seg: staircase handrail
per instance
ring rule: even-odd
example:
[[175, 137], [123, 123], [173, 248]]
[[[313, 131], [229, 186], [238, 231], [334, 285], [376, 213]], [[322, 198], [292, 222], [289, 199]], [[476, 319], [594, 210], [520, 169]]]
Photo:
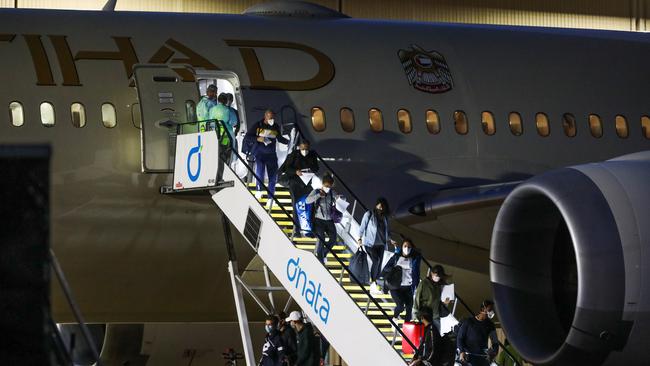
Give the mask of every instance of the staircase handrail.
[[[379, 303], [358, 279], [349, 269], [349, 268], [335, 252], [327, 246], [325, 246], [326, 250], [330, 253], [341, 266], [342, 270], [348, 273], [350, 277], [366, 296], [370, 299], [380, 312], [398, 332], [402, 337], [413, 349], [417, 349], [414, 343], [405, 335], [401, 329], [392, 319], [385, 310], [381, 307]], [[260, 185], [274, 203], [276, 203], [288, 220], [293, 218], [284, 207], [280, 203], [275, 195], [271, 193], [268, 187], [263, 181], [248, 164], [246, 159], [241, 156], [238, 152], [233, 150], [235, 157], [245, 166], [248, 171]], [[318, 240], [325, 242], [324, 238], [317, 234], [316, 235]], [[191, 124], [197, 122], [188, 122], [186, 123], [180, 123], [177, 125]], [[224, 122], [219, 119], [217, 122], [221, 124]], [[217, 133], [219, 136], [219, 130], [217, 129]], [[208, 121], [215, 121], [213, 120], [205, 120]]]
[[70, 286], [54, 252], [51, 248], [50, 251], [50, 258], [54, 272], [66, 299], [80, 328], [85, 341], [89, 347], [93, 357], [96, 361], [96, 366], [102, 366], [102, 363], [100, 359], [100, 354], [97, 348], [85, 321], [78, 305], [74, 299]]
[[[316, 155], [319, 162], [323, 164], [330, 173], [351, 195], [360, 206], [366, 211], [368, 210], [367, 206], [363, 202], [349, 187], [345, 182], [330, 166], [322, 157], [318, 152], [314, 151]], [[455, 296], [464, 308], [471, 314], [475, 314], [466, 302], [455, 291]], [[513, 360], [516, 360], [513, 354], [506, 349], [506, 348], [499, 340], [498, 343], [499, 345]], [[294, 127], [298, 133], [301, 138], [306, 139], [299, 125], [295, 124]], [[427, 258], [422, 257], [422, 260], [428, 268], [430, 272], [434, 267], [425, 259]], [[441, 304], [446, 308], [449, 313], [451, 313], [445, 304]], [[403, 237], [405, 236], [400, 233], [396, 233]], [[354, 212], [352, 212], [352, 216], [354, 220]], [[515, 365], [519, 364], [515, 361]]]

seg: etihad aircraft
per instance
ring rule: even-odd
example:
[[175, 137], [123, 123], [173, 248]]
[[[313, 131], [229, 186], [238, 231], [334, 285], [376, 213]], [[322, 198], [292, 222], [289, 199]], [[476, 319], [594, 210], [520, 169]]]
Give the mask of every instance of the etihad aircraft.
[[[0, 120], [0, 144], [47, 143], [52, 145], [52, 241], [87, 321], [98, 323], [232, 322], [236, 320], [226, 265], [226, 250], [219, 218], [222, 214], [205, 197], [161, 195], [160, 187], [170, 183], [169, 160], [155, 158], [156, 149], [142, 135], [148, 121], [139, 117], [149, 100], [139, 100], [133, 69], [167, 65], [178, 71], [178, 80], [204, 89], [211, 82], [235, 94], [241, 120], [248, 125], [261, 119], [264, 109], [272, 108], [283, 126], [297, 126], [346, 185], [370, 206], [378, 196], [386, 196], [395, 209], [394, 230], [412, 238], [428, 259], [454, 267], [457, 286], [473, 304], [490, 295], [488, 276], [491, 238], [501, 203], [521, 182], [559, 168], [598, 162], [650, 149], [650, 76], [645, 67], [650, 55], [650, 35], [624, 32], [362, 20], [311, 5], [260, 5], [241, 15], [33, 10], [0, 9], [0, 105], [8, 111]], [[539, 338], [511, 327], [527, 341], [513, 341], [531, 360], [562, 360], [567, 357], [565, 343], [574, 313], [577, 288], [557, 302], [544, 298], [538, 302], [552, 308], [561, 303], [571, 309], [559, 315], [538, 311], [554, 328], [554, 340]], [[628, 327], [647, 340], [647, 319], [633, 319], [632, 312], [647, 313], [647, 294], [640, 293], [648, 269], [642, 267], [649, 236], [641, 232], [637, 283], [623, 270], [600, 290], [638, 291], [634, 307], [622, 309], [624, 300], [608, 313], [624, 313]], [[517, 232], [506, 223], [519, 223], [545, 237], [558, 230], [532, 225], [548, 213], [532, 209], [519, 221], [507, 211], [494, 235]], [[640, 343], [606, 334], [584, 342], [586, 351], [616, 338], [608, 363], [637, 351]], [[557, 216], [568, 228], [551, 240], [571, 257], [578, 218]], [[499, 268], [497, 249], [492, 271], [512, 277], [492, 279], [496, 287], [528, 276], [524, 267], [514, 274]], [[558, 282], [577, 275], [581, 290], [590, 280], [581, 272], [585, 266], [568, 261]], [[539, 262], [528, 268], [543, 276], [556, 265], [540, 252]], [[73, 321], [61, 299], [56, 297], [53, 310], [60, 322]], [[639, 225], [647, 221], [647, 211], [630, 209], [628, 215]], [[505, 305], [500, 316], [504, 322], [531, 321], [533, 315], [505, 317]], [[502, 304], [527, 303], [497, 290]], [[628, 200], [647, 202], [647, 192], [635, 190]], [[593, 221], [594, 225], [625, 229], [625, 223]], [[585, 180], [560, 181], [579, 190]], [[518, 252], [514, 258], [525, 263], [533, 260]], [[239, 260], [245, 264], [254, 254], [248, 250]], [[532, 242], [538, 239], [528, 231], [520, 237]], [[552, 201], [561, 208], [570, 203]], [[243, 238], [234, 238], [242, 249]]]

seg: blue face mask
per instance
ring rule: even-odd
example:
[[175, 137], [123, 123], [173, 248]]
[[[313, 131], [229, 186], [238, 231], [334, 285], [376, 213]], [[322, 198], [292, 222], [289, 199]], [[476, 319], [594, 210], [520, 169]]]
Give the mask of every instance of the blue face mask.
[[271, 325], [267, 325], [269, 324], [265, 325], [265, 329], [267, 333], [271, 333], [273, 330], [273, 326]]

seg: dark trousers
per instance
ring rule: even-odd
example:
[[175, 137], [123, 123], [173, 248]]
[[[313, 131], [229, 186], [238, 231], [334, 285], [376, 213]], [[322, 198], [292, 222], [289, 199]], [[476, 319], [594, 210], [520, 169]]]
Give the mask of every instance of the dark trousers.
[[270, 154], [259, 154], [255, 156], [256, 166], [256, 174], [258, 178], [257, 185], [257, 191], [262, 191], [263, 190], [262, 186], [265, 173], [265, 171], [268, 176], [268, 187], [270, 194], [274, 194], [277, 177], [278, 163], [276, 153]]
[[[319, 260], [323, 263], [325, 263], [325, 258], [327, 254], [327, 249], [331, 249], [334, 245], [336, 243], [337, 235], [335, 224], [332, 220], [322, 220], [314, 217], [314, 221], [312, 224], [314, 233], [315, 233], [318, 239], [315, 250], [315, 254]], [[323, 241], [326, 237], [330, 239], [327, 243]]]
[[394, 318], [397, 318], [400, 313], [404, 310], [406, 310], [405, 321], [410, 321], [412, 317], [413, 299], [413, 294], [411, 286], [403, 286], [398, 289], [390, 291], [391, 296], [397, 305], [394, 309]]
[[311, 186], [305, 185], [301, 179], [297, 177], [292, 177], [289, 181], [288, 186], [290, 193], [293, 205], [294, 210], [292, 215], [293, 217], [294, 228], [294, 232], [299, 232], [301, 229], [300, 225], [300, 221], [297, 214], [296, 204], [298, 200], [308, 194], [311, 190]]
[[470, 354], [472, 355], [467, 355], [467, 362], [473, 366], [488, 366], [490, 365], [490, 361], [486, 358], [487, 357], [482, 355], [478, 355]]
[[368, 254], [372, 260], [372, 266], [370, 270], [370, 277], [372, 283], [379, 277], [382, 267], [383, 256], [385, 247], [384, 245], [374, 245], [372, 246], [366, 246], [365, 248]]
[[224, 164], [230, 164], [232, 155], [232, 148], [228, 145], [219, 145], [219, 159], [218, 163], [217, 182], [222, 180], [224, 168]]

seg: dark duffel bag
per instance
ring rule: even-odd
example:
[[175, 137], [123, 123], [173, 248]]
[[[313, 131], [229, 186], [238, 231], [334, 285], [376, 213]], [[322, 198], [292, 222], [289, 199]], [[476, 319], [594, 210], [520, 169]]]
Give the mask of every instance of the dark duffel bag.
[[350, 271], [356, 278], [360, 285], [365, 285], [369, 284], [370, 279], [368, 261], [366, 252], [359, 248], [353, 256], [350, 261], [349, 267]]

